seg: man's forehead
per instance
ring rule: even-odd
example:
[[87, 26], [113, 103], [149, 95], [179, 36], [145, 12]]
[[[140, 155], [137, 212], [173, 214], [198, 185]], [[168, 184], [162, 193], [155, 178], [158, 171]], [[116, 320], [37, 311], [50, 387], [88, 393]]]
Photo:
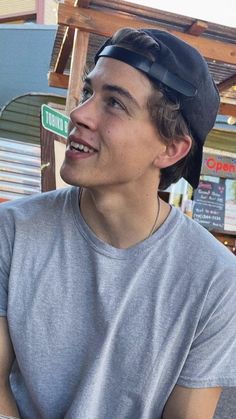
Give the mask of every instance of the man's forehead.
[[127, 64], [115, 59], [105, 57], [101, 57], [97, 62], [95, 67], [93, 69], [88, 75], [86, 79], [93, 85], [98, 84], [114, 84], [122, 88], [126, 89], [133, 95], [141, 99], [148, 96], [149, 97], [152, 92], [152, 85], [150, 81], [147, 76], [140, 71]]

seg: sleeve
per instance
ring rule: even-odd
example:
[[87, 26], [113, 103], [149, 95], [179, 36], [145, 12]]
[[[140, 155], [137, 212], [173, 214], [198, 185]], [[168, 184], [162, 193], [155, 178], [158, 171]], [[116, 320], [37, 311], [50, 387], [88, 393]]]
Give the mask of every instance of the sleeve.
[[236, 260], [230, 257], [228, 267], [226, 259], [224, 269], [218, 271], [216, 277], [211, 286], [207, 296], [199, 323], [191, 347], [177, 383], [179, 385], [192, 388], [201, 388], [221, 386], [222, 387], [232, 387], [236, 386]]
[[0, 204], [0, 316], [6, 316], [7, 314], [8, 287], [8, 283], [11, 261], [12, 252], [14, 236], [14, 220], [10, 216], [7, 210], [7, 204]]

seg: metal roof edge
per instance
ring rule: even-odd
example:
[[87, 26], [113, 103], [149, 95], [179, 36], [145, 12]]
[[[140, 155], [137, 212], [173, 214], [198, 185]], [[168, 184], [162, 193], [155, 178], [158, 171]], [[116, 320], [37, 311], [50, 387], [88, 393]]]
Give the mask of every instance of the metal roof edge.
[[13, 98], [4, 105], [0, 110], [0, 119], [2, 115], [2, 114], [6, 109], [9, 105], [17, 99], [19, 99], [28, 96], [42, 96], [55, 97], [59, 98], [64, 99], [66, 100], [66, 96], [57, 94], [50, 93], [36, 92], [30, 92], [17, 96]]
[[58, 27], [58, 25], [49, 25], [30, 23], [26, 23], [22, 24], [1, 24], [0, 26], [0, 30], [50, 30], [50, 31], [54, 30], [56, 31]]

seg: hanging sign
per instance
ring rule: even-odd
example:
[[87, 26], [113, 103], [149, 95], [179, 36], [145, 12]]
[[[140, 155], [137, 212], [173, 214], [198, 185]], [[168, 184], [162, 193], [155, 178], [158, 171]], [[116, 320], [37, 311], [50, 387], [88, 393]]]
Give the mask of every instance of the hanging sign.
[[223, 181], [219, 183], [204, 181], [200, 181], [199, 185], [194, 195], [193, 219], [197, 221], [205, 227], [209, 229], [224, 230], [225, 206], [225, 182]]
[[236, 158], [225, 156], [212, 154], [204, 153], [201, 173], [205, 175], [209, 175], [218, 177], [223, 178], [229, 178], [236, 179]]

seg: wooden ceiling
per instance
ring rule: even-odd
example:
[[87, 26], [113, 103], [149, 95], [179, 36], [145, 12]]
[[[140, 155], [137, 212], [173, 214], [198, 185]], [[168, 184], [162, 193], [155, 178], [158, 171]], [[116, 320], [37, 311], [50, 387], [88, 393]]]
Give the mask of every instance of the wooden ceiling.
[[68, 89], [67, 106], [68, 111], [77, 104], [81, 85], [81, 79], [85, 66], [90, 66], [95, 52], [107, 36], [111, 36], [117, 29], [122, 27], [145, 28], [156, 28], [169, 31], [198, 49], [207, 61], [210, 71], [218, 87], [221, 97], [220, 114], [236, 116], [236, 28], [228, 27], [183, 16], [120, 0], [67, 0], [59, 4], [58, 15], [58, 28], [51, 59], [51, 70], [49, 74], [49, 85]]

